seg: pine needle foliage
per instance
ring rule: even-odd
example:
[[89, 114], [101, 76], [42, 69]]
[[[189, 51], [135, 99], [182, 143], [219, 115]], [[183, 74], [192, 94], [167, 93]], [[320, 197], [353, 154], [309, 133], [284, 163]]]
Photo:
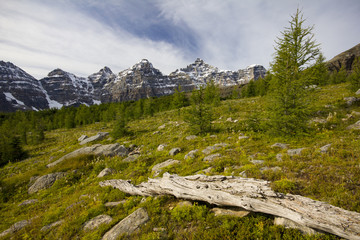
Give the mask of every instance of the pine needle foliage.
[[288, 135], [293, 136], [305, 131], [308, 112], [309, 97], [308, 96], [309, 91], [306, 90], [307, 80], [303, 72], [316, 58], [320, 53], [319, 45], [314, 41], [313, 27], [304, 27], [305, 20], [300, 10], [298, 8], [296, 12], [291, 18], [290, 25], [283, 31], [276, 41], [274, 62], [271, 64], [273, 75], [270, 84], [270, 98], [268, 110], [270, 114], [269, 118], [272, 132], [282, 135]]

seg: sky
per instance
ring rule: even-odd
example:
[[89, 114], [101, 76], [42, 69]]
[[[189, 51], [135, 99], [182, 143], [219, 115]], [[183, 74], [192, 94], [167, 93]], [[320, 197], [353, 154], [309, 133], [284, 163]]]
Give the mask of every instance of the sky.
[[275, 40], [288, 25], [292, 15], [300, 8], [306, 20], [305, 26], [314, 26], [315, 38], [327, 60], [344, 51], [360, 43], [360, 0], [185, 0], [10, 0], [0, 0], [0, 60], [10, 61], [38, 79], [45, 77], [53, 69], [58, 68], [85, 77], [107, 66], [117, 73], [132, 66], [142, 59], [147, 59], [165, 75], [177, 69], [185, 67], [194, 62], [196, 58], [201, 58], [207, 63], [223, 70], [234, 70], [243, 69], [252, 64], [260, 64], [267, 68], [273, 59]]

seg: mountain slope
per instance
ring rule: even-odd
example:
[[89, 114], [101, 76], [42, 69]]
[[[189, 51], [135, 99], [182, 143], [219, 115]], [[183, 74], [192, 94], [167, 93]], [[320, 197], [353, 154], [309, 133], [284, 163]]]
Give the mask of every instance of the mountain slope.
[[339, 71], [343, 66], [347, 71], [351, 71], [352, 67], [352, 64], [355, 58], [360, 57], [360, 44], [357, 44], [357, 45], [348, 50], [341, 53], [337, 55], [333, 58], [327, 62], [328, 66], [328, 68], [332, 71]]

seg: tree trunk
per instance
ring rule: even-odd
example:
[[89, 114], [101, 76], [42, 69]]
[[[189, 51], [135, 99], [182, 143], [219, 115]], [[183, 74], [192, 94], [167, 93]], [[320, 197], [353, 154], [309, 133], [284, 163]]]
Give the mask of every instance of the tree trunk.
[[270, 188], [270, 182], [262, 180], [229, 176], [215, 176], [195, 175], [182, 177], [165, 173], [162, 178], [151, 179], [136, 186], [125, 180], [109, 180], [100, 182], [100, 186], [111, 186], [131, 195], [153, 196], [160, 195], [172, 195], [178, 198], [199, 201], [203, 201], [220, 206], [229, 206], [240, 207], [250, 211], [264, 213], [289, 219], [299, 224], [318, 230], [336, 235], [348, 239], [360, 239], [360, 213], [348, 211], [323, 202], [317, 201], [297, 195], [277, 193]]

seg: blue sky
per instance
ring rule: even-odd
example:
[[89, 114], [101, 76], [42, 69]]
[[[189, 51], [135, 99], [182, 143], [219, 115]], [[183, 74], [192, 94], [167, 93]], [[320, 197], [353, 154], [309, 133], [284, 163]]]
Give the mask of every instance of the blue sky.
[[0, 60], [12, 62], [37, 78], [45, 77], [52, 69], [60, 68], [80, 76], [87, 76], [107, 65], [116, 73], [129, 67], [144, 58], [152, 62], [154, 66], [166, 74], [192, 63], [198, 56], [210, 64], [225, 70], [238, 70], [255, 63], [268, 67], [274, 52], [274, 40], [287, 25], [291, 15], [295, 12], [297, 7], [301, 8], [306, 19], [305, 25], [314, 25], [315, 38], [321, 45], [322, 51], [327, 59], [360, 43], [360, 0], [354, 0], [195, 0], [38, 0], [0, 0]]

